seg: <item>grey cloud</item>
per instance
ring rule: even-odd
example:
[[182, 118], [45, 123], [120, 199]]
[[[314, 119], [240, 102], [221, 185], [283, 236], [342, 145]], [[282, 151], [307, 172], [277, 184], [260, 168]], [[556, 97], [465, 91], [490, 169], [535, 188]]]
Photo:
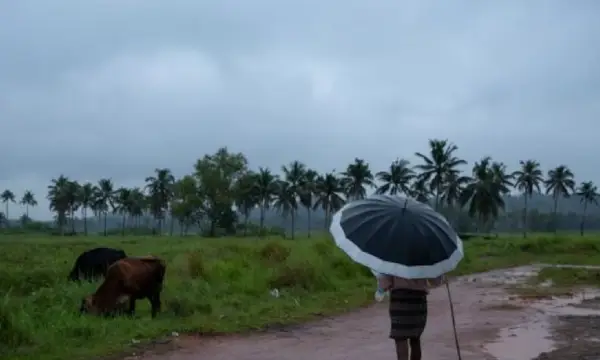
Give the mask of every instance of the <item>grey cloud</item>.
[[[275, 169], [297, 158], [320, 170], [340, 169], [355, 157], [362, 157], [381, 169], [398, 156], [410, 158], [415, 151], [424, 151], [428, 137], [449, 138], [460, 146], [460, 155], [473, 162], [487, 153], [514, 166], [522, 158], [536, 158], [548, 167], [567, 162], [581, 179], [600, 180], [592, 158], [600, 113], [600, 49], [595, 44], [600, 34], [597, 18], [600, 2], [589, 0], [572, 3], [556, 0], [478, 2], [465, 0], [442, 3], [438, 1], [315, 1], [292, 2], [224, 0], [217, 2], [148, 0], [123, 2], [59, 0], [48, 2], [25, 0], [0, 3], [0, 114], [3, 130], [8, 133], [0, 143], [0, 188], [10, 188], [19, 193], [30, 188], [43, 199], [49, 179], [63, 173], [77, 179], [94, 181], [102, 176], [111, 177], [117, 184], [130, 185], [140, 181], [156, 167], [170, 167], [179, 175], [191, 171], [195, 159], [223, 145], [247, 154], [252, 166], [265, 165]], [[44, 201], [32, 216], [49, 217]]]

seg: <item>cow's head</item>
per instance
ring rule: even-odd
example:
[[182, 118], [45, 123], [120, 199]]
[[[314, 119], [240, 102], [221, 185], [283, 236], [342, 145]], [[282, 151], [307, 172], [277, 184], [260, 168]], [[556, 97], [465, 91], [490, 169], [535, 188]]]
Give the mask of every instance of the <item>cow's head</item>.
[[74, 269], [69, 274], [67, 278], [68, 281], [79, 281], [79, 272]]
[[80, 313], [82, 313], [99, 314], [100, 312], [93, 295], [89, 295], [82, 299], [80, 307]]

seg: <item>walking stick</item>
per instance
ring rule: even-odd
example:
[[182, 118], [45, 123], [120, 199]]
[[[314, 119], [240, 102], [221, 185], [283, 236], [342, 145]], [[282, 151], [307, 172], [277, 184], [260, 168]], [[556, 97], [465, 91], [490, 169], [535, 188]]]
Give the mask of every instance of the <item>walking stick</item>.
[[462, 360], [459, 342], [457, 332], [456, 322], [455, 317], [454, 308], [453, 304], [450, 290], [449, 283], [450, 282], [446, 281], [446, 286], [450, 307], [450, 309], [452, 322], [454, 334], [455, 343], [458, 357], [458, 360]]

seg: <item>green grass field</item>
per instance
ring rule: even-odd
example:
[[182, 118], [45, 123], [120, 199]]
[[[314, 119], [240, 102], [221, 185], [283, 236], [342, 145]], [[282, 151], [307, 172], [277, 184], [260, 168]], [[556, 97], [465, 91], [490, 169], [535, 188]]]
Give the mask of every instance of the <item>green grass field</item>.
[[[236, 332], [263, 328], [269, 325], [294, 323], [341, 312], [371, 303], [375, 287], [374, 278], [368, 270], [351, 262], [328, 238], [288, 240], [262, 240], [250, 238], [224, 239], [207, 239], [191, 237], [90, 237], [60, 238], [56, 237], [6, 236], [0, 239], [0, 358], [41, 360], [60, 359], [87, 359], [102, 355], [114, 354], [127, 349], [134, 339], [142, 342], [169, 334], [173, 331], [211, 333]], [[168, 264], [163, 300], [163, 311], [155, 320], [151, 320], [147, 301], [139, 301], [136, 318], [105, 319], [78, 315], [79, 300], [86, 294], [94, 291], [98, 284], [75, 285], [67, 282], [66, 277], [76, 257], [83, 251], [96, 246], [111, 246], [123, 248], [130, 255], [157, 255], [163, 257]], [[455, 273], [462, 274], [535, 262], [590, 264], [600, 264], [600, 236], [575, 236], [531, 235], [527, 240], [517, 236], [486, 240], [476, 239], [465, 242], [466, 252], [465, 258]], [[278, 299], [270, 294], [271, 289], [279, 289]]]

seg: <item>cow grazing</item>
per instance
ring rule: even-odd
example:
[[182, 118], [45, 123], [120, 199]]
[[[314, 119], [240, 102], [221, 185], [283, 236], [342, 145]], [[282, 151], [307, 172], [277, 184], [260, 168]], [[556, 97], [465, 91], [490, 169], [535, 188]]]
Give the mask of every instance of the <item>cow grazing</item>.
[[109, 267], [104, 282], [100, 285], [95, 293], [84, 298], [81, 303], [80, 312], [105, 315], [114, 315], [120, 312], [124, 301], [129, 300], [129, 307], [126, 312], [130, 315], [135, 314], [135, 300], [146, 298], [150, 301], [153, 319], [160, 310], [161, 305], [160, 294], [162, 290], [166, 268], [165, 262], [159, 258], [149, 256], [147, 257], [130, 257], [119, 260]]
[[114, 262], [127, 257], [126, 253], [123, 250], [103, 247], [99, 247], [83, 252], [76, 260], [72, 270], [71, 271], [68, 276], [68, 280], [75, 281], [85, 280], [89, 281], [96, 280], [101, 277], [106, 275], [107, 270]]

